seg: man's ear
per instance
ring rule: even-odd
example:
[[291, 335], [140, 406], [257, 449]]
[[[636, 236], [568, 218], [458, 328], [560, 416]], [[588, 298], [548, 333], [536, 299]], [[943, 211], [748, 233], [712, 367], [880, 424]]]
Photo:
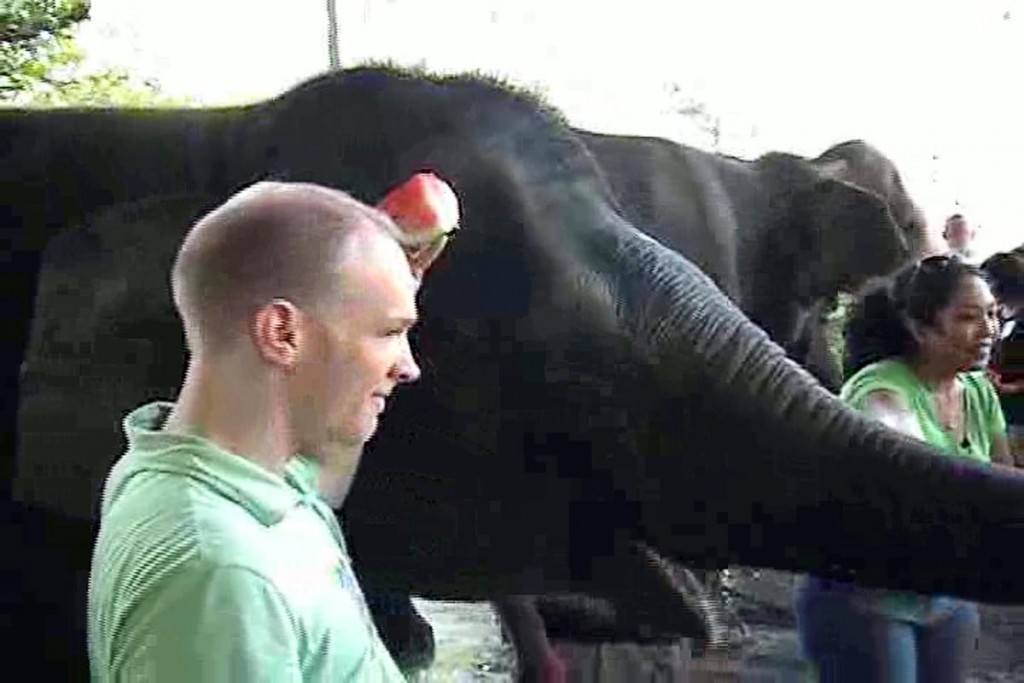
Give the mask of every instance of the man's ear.
[[255, 348], [263, 360], [286, 372], [292, 371], [298, 362], [302, 346], [304, 333], [303, 327], [304, 317], [301, 311], [292, 303], [283, 299], [276, 299], [259, 308], [252, 317], [250, 331]]

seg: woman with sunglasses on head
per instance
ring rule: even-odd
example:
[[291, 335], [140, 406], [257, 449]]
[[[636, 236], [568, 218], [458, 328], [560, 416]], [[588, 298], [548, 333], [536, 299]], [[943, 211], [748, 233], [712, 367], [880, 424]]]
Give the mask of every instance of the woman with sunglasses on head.
[[[906, 266], [889, 279], [870, 287], [855, 301], [845, 330], [847, 379], [839, 395], [842, 401], [896, 430], [925, 441], [953, 457], [967, 458], [1000, 466], [1012, 466], [1006, 434], [1006, 426], [997, 395], [984, 370], [998, 332], [998, 306], [982, 271], [954, 256], [934, 256]], [[976, 648], [980, 617], [974, 604], [954, 598], [860, 587], [821, 577], [801, 577], [795, 590], [794, 603], [803, 654], [815, 664], [822, 682], [854, 681], [898, 683], [964, 681], [970, 652]]]

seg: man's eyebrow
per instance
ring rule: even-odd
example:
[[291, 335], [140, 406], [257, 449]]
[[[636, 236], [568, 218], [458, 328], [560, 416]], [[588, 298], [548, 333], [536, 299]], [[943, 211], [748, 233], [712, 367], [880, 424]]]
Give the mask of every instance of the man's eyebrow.
[[412, 316], [405, 314], [398, 314], [389, 316], [392, 323], [410, 327], [416, 324], [419, 320], [418, 315], [414, 314]]

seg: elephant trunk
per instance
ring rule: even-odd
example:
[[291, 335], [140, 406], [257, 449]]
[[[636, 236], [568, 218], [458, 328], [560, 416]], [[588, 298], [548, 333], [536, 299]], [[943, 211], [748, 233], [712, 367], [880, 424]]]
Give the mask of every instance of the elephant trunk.
[[[958, 595], [982, 601], [1024, 604], [1024, 583], [1004, 555], [1024, 540], [1024, 475], [952, 458], [925, 444], [888, 429], [845, 407], [738, 311], [703, 274], [674, 253], [647, 239], [632, 240], [619, 261], [636, 281], [646, 279], [647, 291], [627, 285], [628, 272], [617, 276], [622, 308], [634, 312], [629, 322], [663, 381], [650, 434], [649, 455], [624, 485], [632, 487], [643, 506], [641, 535], [662, 553], [696, 566], [749, 565], [845, 578], [865, 585]], [[650, 273], [655, 273], [656, 291], [650, 292]]]

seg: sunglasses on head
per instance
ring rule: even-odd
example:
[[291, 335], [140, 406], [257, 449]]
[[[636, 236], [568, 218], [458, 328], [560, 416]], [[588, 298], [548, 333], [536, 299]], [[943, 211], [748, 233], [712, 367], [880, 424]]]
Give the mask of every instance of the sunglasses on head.
[[955, 262], [959, 262], [959, 256], [948, 254], [940, 254], [927, 257], [916, 262], [913, 273], [910, 278], [911, 283], [921, 273], [929, 274], [941, 272]]
[[927, 257], [918, 261], [917, 265], [918, 269], [940, 269], [944, 268], [953, 262], [960, 259], [956, 255], [948, 254], [941, 254]]
[[905, 292], [909, 292], [914, 291], [916, 283], [922, 274], [926, 277], [942, 272], [955, 262], [959, 262], [959, 257], [952, 254], [943, 254], [926, 257], [915, 262], [913, 270], [903, 281], [905, 283], [901, 288]]

